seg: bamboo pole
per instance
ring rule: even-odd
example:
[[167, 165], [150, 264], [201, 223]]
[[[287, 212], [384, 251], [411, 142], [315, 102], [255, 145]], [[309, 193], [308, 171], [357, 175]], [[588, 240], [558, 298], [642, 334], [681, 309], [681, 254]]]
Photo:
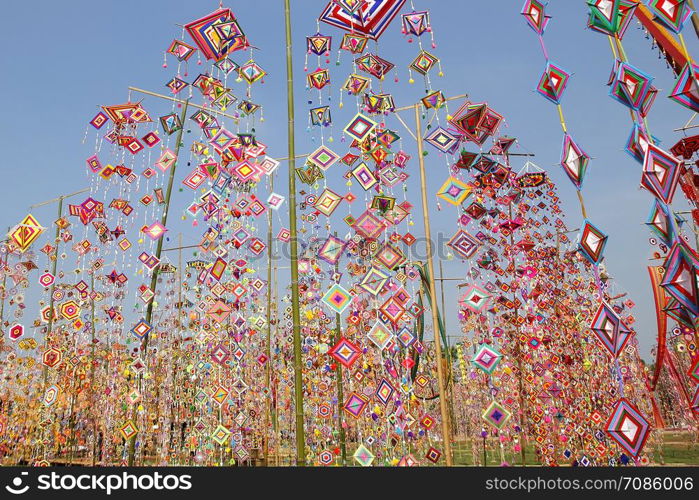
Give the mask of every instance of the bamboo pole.
[[[181, 148], [186, 119], [186, 115], [189, 104], [189, 99], [184, 104], [180, 119], [181, 119], [182, 126], [177, 135], [175, 148], [174, 152], [176, 159], [170, 170], [165, 199], [165, 205], [160, 223], [166, 228], [167, 223], [175, 174], [179, 160], [179, 154]], [[135, 448], [135, 443], [138, 436], [138, 430], [129, 442], [128, 459], [128, 466], [134, 466]], [[151, 325], [155, 298], [155, 294], [152, 299], [148, 304], [146, 312], [145, 321]], [[160, 261], [163, 248], [163, 243], [165, 236], [163, 235], [158, 240], [155, 256]], [[157, 286], [158, 271], [156, 267], [152, 274], [150, 289], [154, 294]], [[144, 337], [141, 347], [144, 357], [146, 356], [150, 333]], [[134, 404], [133, 417], [134, 425], [136, 425], [136, 414], [137, 406]], [[142, 381], [142, 376], [139, 376], [138, 383], [140, 388]]]
[[[60, 227], [56, 222], [55, 240], [54, 238], [55, 247], [52, 258], [51, 274], [54, 276], [54, 280], [50, 287], [49, 292], [50, 296], [49, 303], [49, 318], [46, 335], [44, 336], [43, 351], [46, 351], [52, 332], [54, 317], [54, 295], [56, 280], [58, 257], [58, 252], [60, 245]], [[57, 221], [61, 219], [63, 211], [63, 200], [90, 190], [87, 188], [73, 193], [62, 195], [54, 199], [50, 200], [30, 206], [31, 209], [53, 203], [58, 201], [58, 216]], [[46, 391], [48, 380], [48, 366], [44, 365], [42, 369], [42, 395]], [[40, 420], [43, 420], [44, 405], [42, 405], [40, 412]], [[43, 429], [39, 432], [43, 433]]]
[[698, 39], [699, 37], [699, 16], [697, 13], [693, 3], [693, 0], [687, 0], [687, 3], [690, 8], [694, 11], [692, 14], [691, 18], [694, 30], [697, 37]]
[[91, 410], [93, 414], [93, 443], [92, 464], [93, 468], [96, 464], [97, 429], [94, 413], [96, 410], [94, 402], [95, 386], [95, 339], [96, 333], [94, 287], [94, 270], [92, 270], [91, 277], [91, 295], [90, 299], [91, 307], [91, 338], [90, 383], [90, 392]]
[[436, 288], [434, 278], [434, 267], [431, 231], [427, 193], [427, 187], [425, 167], [425, 159], [423, 147], [423, 136], [420, 109], [420, 105], [415, 103], [414, 108], [419, 166], [420, 174], [424, 229], [427, 242], [426, 249], [426, 261], [429, 275], [428, 280], [430, 292], [430, 304], [435, 342], [436, 366], [438, 383], [439, 403], [441, 418], [441, 431], [444, 444], [444, 455], [447, 466], [453, 466], [453, 461], [450, 438], [450, 425], [446, 401], [446, 391], [443, 371], [441, 341], [439, 337], [439, 323], [437, 313], [437, 303]]
[[[511, 340], [514, 342], [518, 376], [519, 408], [521, 415], [521, 421], [522, 439], [520, 445], [520, 450], [521, 466], [526, 467], [526, 406], [526, 400], [524, 396], [524, 376], [522, 364], [520, 342], [517, 334], [518, 330], [516, 326]], [[510, 249], [514, 248], [514, 233], [510, 232]], [[508, 206], [508, 215], [510, 220], [512, 220], [512, 206], [510, 202]], [[511, 249], [511, 263], [515, 268], [515, 257]], [[519, 317], [519, 308], [515, 307], [515, 318]], [[516, 280], [516, 269], [513, 269], [513, 276]], [[580, 191], [577, 192], [581, 197]]]
[[296, 432], [296, 461], [299, 466], [305, 465], [306, 460], [304, 422], [302, 357], [300, 323], [298, 257], [295, 169], [295, 126], [294, 103], [294, 91], [291, 20], [290, 7], [290, 0], [284, 0], [285, 14], [286, 46], [287, 87], [288, 127], [288, 159], [290, 237], [291, 296], [292, 310], [294, 357], [295, 422]]
[[[2, 300], [0, 304], [0, 351], [4, 345], [4, 330], [3, 326], [4, 320], [4, 312], [7, 295], [6, 287], [7, 281], [7, 269], [9, 269], [9, 251], [5, 256], [4, 262], [0, 258], [0, 263], [3, 268], [2, 293]], [[9, 233], [11, 229], [9, 226], [7, 232]]]
[[[271, 340], [272, 318], [271, 305], [272, 307], [272, 272], [273, 254], [272, 249], [273, 241], [272, 226], [273, 224], [272, 211], [268, 209], [268, 215], [267, 248], [268, 252], [267, 273], [267, 317], [266, 340], [266, 358], [265, 371], [266, 387], [269, 393], [266, 399], [266, 405], [264, 435], [263, 453], [265, 466], [269, 466], [270, 418], [271, 410], [271, 400], [272, 396], [271, 385]], [[274, 172], [270, 176], [270, 192], [274, 192]]]
[[[341, 457], [342, 463], [340, 464], [344, 467], [347, 463], [346, 440], [346, 434], [343, 422], [343, 411], [342, 406], [344, 402], [343, 377], [342, 364], [338, 363], [336, 372], [337, 402], [337, 408], [338, 414], [337, 421], [340, 444]], [[339, 342], [342, 335], [341, 324], [341, 315], [336, 313], [335, 343]], [[335, 272], [339, 273], [339, 259], [335, 266]], [[337, 236], [337, 232], [335, 232], [335, 236]]]
[[[446, 280], [443, 275], [443, 262], [440, 258], [439, 263], [440, 278], [437, 280], [440, 282], [441, 300], [442, 320], [444, 328], [444, 334], [446, 338], [446, 352], [447, 366], [449, 370], [447, 387], [449, 406], [450, 423], [455, 421], [453, 399], [453, 362], [450, 342], [447, 333], [445, 298], [445, 282]], [[454, 437], [454, 430], [452, 426], [450, 426], [451, 436], [450, 434], [450, 439]]]

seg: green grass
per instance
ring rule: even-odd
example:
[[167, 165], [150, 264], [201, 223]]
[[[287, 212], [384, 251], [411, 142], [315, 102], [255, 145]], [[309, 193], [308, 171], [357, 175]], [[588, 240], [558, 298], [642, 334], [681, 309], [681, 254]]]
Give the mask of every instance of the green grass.
[[[695, 432], [664, 432], [661, 454], [657, 449], [651, 448], [649, 443], [645, 451], [651, 456], [654, 465], [699, 465], [699, 441]], [[458, 441], [453, 445], [454, 461], [455, 465], [466, 466], [481, 465], [480, 463], [474, 464], [471, 441]], [[500, 466], [501, 458], [499, 446], [493, 439], [489, 439], [486, 446], [486, 466]], [[521, 465], [521, 457], [519, 453], [513, 454], [509, 445], [503, 448], [508, 451], [504, 454], [505, 461], [512, 465]], [[538, 466], [537, 456], [533, 446], [529, 445], [525, 447], [526, 465]], [[478, 460], [482, 462], [483, 452], [483, 442], [479, 440], [477, 448], [479, 456]]]

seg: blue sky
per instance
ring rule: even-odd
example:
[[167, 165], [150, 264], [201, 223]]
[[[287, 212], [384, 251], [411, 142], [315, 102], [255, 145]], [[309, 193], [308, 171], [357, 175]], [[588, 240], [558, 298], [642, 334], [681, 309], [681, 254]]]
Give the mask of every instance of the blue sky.
[[[216, 9], [218, 1], [102, 1], [72, 0], [68, 2], [12, 2], [3, 6], [5, 23], [0, 31], [3, 109], [0, 132], [4, 155], [0, 170], [5, 182], [0, 183], [4, 227], [16, 223], [28, 212], [28, 205], [88, 186], [84, 160], [92, 153], [90, 144], [81, 143], [88, 123], [101, 105], [125, 102], [129, 85], [165, 93], [172, 68], [162, 69], [163, 52], [171, 40], [181, 36], [181, 25]], [[654, 312], [646, 268], [650, 251], [645, 220], [653, 197], [639, 188], [640, 166], [622, 151], [631, 126], [628, 110], [608, 97], [606, 83], [613, 62], [606, 37], [587, 30], [585, 1], [552, 1], [547, 10], [553, 18], [544, 38], [551, 58], [573, 74], [563, 105], [571, 133], [593, 158], [583, 190], [590, 219], [611, 235], [606, 254], [608, 271], [637, 303], [637, 330], [645, 356], [654, 343]], [[522, 19], [520, 0], [460, 1], [414, 1], [417, 9], [429, 8], [445, 76], [433, 82], [447, 95], [467, 93], [476, 101], [486, 101], [508, 120], [504, 133], [517, 137], [523, 147], [536, 153], [535, 163], [549, 172], [558, 185], [571, 228], [581, 221], [574, 189], [558, 166], [562, 136], [555, 107], [533, 92], [545, 62], [536, 37]], [[260, 48], [255, 58], [269, 73], [264, 85], [255, 88], [255, 100], [264, 106], [266, 122], [257, 129], [273, 156], [286, 156], [286, 121], [284, 47], [283, 1], [277, 0], [229, 3], [255, 46]], [[649, 118], [651, 130], [668, 148], [681, 137], [671, 130], [682, 126], [692, 113], [666, 98], [674, 80], [671, 72], [634, 23], [624, 42], [630, 62], [653, 75], [660, 94]], [[316, 19], [326, 2], [322, 0], [292, 0], [297, 81], [298, 152], [315, 150], [305, 133], [307, 101], [303, 70], [306, 36], [316, 32]], [[406, 65], [418, 50], [401, 37], [399, 22], [394, 22], [381, 40], [382, 52], [400, 67], [401, 89], [394, 93], [398, 104], [412, 103], [422, 96], [421, 85], [408, 86]], [[33, 212], [45, 226], [56, 218], [53, 205]], [[429, 194], [435, 193], [443, 180], [443, 164], [439, 174], [430, 178]], [[445, 218], [438, 218], [433, 231], [454, 232]], [[446, 263], [445, 274], [462, 276], [458, 263]], [[448, 307], [447, 324], [451, 334], [455, 334], [456, 318]], [[333, 35], [336, 50], [339, 31], [322, 25], [321, 32]], [[696, 38], [690, 28], [687, 33], [690, 51], [696, 52]], [[158, 103], [146, 98], [145, 105], [157, 114]], [[175, 209], [181, 209], [192, 200], [187, 195]], [[417, 217], [416, 235], [422, 227]]]

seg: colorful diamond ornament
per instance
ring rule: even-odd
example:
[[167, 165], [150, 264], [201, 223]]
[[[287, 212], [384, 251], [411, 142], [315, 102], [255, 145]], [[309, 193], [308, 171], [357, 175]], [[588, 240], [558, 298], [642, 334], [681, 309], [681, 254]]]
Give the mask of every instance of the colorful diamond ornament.
[[650, 432], [650, 424], [637, 408], [623, 397], [617, 402], [613, 411], [605, 425], [605, 430], [607, 434], [631, 455], [635, 458], [638, 457], [645, 444]]
[[338, 284], [336, 284], [330, 288], [323, 297], [322, 300], [325, 304], [337, 314], [342, 314], [349, 305], [350, 305], [352, 298], [348, 291]]
[[578, 248], [585, 258], [593, 264], [599, 264], [603, 258], [604, 250], [608, 240], [608, 236], [601, 231], [588, 220], [584, 220], [583, 225], [578, 244]]
[[682, 162], [667, 152], [658, 147], [653, 144], [648, 144], [645, 153], [641, 186], [648, 190], [655, 196], [666, 204], [670, 204], [674, 196], [678, 184]]

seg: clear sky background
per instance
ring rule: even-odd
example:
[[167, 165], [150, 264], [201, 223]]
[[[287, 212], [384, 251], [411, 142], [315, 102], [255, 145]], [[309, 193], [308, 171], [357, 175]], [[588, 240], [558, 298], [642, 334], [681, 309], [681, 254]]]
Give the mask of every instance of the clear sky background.
[[[0, 46], [2, 113], [0, 120], [0, 144], [4, 153], [0, 168], [1, 227], [16, 224], [28, 211], [29, 205], [89, 186], [84, 160], [92, 154], [92, 144], [82, 144], [87, 124], [101, 105], [126, 102], [128, 85], [168, 93], [164, 85], [172, 76], [172, 68], [162, 69], [163, 52], [173, 38], [181, 38], [181, 26], [216, 9], [219, 1], [149, 0], [90, 1], [86, 0], [40, 1], [4, 3]], [[590, 219], [611, 235], [606, 254], [608, 271], [636, 302], [637, 329], [644, 356], [648, 356], [655, 337], [654, 309], [646, 269], [650, 252], [648, 229], [644, 225], [653, 196], [639, 188], [641, 167], [622, 151], [632, 125], [626, 108], [609, 98], [606, 84], [613, 62], [606, 37], [586, 29], [586, 6], [584, 0], [553, 0], [547, 11], [553, 18], [544, 36], [551, 59], [573, 73], [563, 104], [570, 132], [593, 158], [583, 191]], [[507, 127], [500, 132], [517, 137], [523, 147], [536, 153], [535, 163], [547, 170], [559, 186], [570, 228], [582, 221], [573, 187], [558, 166], [562, 135], [555, 106], [533, 92], [545, 62], [536, 37], [521, 18], [521, 0], [414, 0], [417, 10], [429, 9], [445, 77], [432, 80], [446, 95], [468, 93], [474, 101], [485, 101], [506, 117]], [[283, 0], [229, 2], [253, 44], [261, 49], [255, 58], [269, 73], [264, 85], [255, 87], [254, 100], [265, 107], [265, 125], [256, 127], [272, 156], [286, 156], [286, 90]], [[675, 78], [634, 21], [623, 43], [631, 63], [653, 75], [660, 94], [649, 118], [651, 131], [669, 148], [681, 135], [671, 131], [683, 125], [692, 113], [666, 98]], [[303, 69], [306, 36], [316, 32], [316, 19], [327, 2], [323, 0], [292, 0], [297, 86], [298, 153], [306, 153], [316, 149], [305, 132], [308, 108]], [[407, 86], [407, 64], [418, 51], [400, 35], [400, 22], [396, 19], [381, 40], [381, 53], [400, 67], [401, 90], [394, 92], [398, 105], [414, 102], [423, 95], [422, 85]], [[33, 212], [46, 227], [56, 218], [54, 205]], [[443, 163], [429, 185], [431, 201], [444, 179]], [[435, 217], [435, 231], [452, 234], [451, 218]], [[458, 327], [453, 306], [447, 307], [447, 325], [450, 335], [456, 335]], [[445, 275], [463, 277], [465, 273], [458, 262], [446, 263]], [[323, 24], [320, 31], [334, 36], [333, 61], [341, 32]], [[143, 102], [155, 115], [167, 109], [151, 98]], [[690, 25], [685, 33], [691, 52], [696, 53], [697, 41]], [[187, 229], [196, 239], [201, 231], [173, 222], [170, 233]], [[174, 203], [173, 210], [180, 210], [192, 200], [189, 194]], [[332, 66], [336, 97], [338, 80], [347, 75]], [[336, 140], [350, 116], [336, 122]], [[415, 235], [421, 232], [420, 217], [416, 217]], [[197, 70], [190, 67], [190, 82]], [[179, 170], [178, 181], [188, 172]]]

